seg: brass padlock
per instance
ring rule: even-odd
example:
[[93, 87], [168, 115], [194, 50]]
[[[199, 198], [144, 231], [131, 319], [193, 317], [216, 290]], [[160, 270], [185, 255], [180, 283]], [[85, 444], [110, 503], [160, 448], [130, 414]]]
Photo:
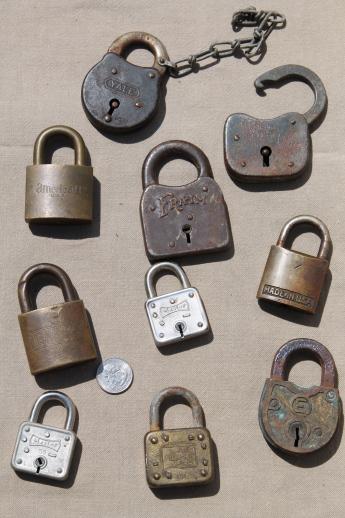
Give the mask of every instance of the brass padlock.
[[259, 92], [268, 87], [275, 87], [279, 84], [292, 80], [302, 81], [311, 87], [315, 96], [314, 105], [304, 114], [291, 112], [272, 119], [258, 119], [242, 113], [237, 113], [230, 115], [225, 124], [224, 139], [224, 149], [225, 163], [231, 176], [240, 181], [249, 182], [282, 181], [294, 178], [302, 174], [310, 163], [312, 150], [310, 134], [325, 111], [327, 104], [327, 96], [325, 88], [320, 78], [313, 72], [305, 67], [297, 65], [284, 65], [273, 69], [259, 76], [254, 83], [256, 88]]
[[[211, 167], [208, 159], [201, 149], [190, 143], [178, 140], [165, 142], [153, 148], [146, 158], [143, 167], [143, 186], [144, 190], [141, 200], [140, 209], [146, 252], [149, 258], [155, 260], [170, 257], [222, 251], [228, 247], [230, 242], [230, 229], [229, 218], [226, 204], [220, 188], [213, 178]], [[197, 168], [198, 178], [193, 182], [180, 186], [167, 186], [158, 184], [158, 176], [161, 169], [165, 164], [174, 159], [182, 159], [190, 162]]]
[[[316, 312], [320, 296], [329, 267], [329, 262], [332, 245], [331, 238], [327, 227], [322, 221], [313, 216], [296, 216], [285, 224], [280, 234], [276, 245], [272, 245], [257, 294], [257, 299], [265, 299], [292, 307], [312, 314]], [[293, 227], [302, 224], [308, 224], [315, 228], [320, 233], [321, 242], [317, 258], [312, 256], [286, 248], [285, 244]]]
[[[31, 373], [35, 375], [41, 373], [79, 363], [97, 359], [97, 354], [92, 334], [83, 301], [78, 299], [70, 278], [61, 268], [53, 264], [41, 263], [28, 268], [20, 278], [18, 286], [18, 295], [21, 313], [18, 317]], [[45, 274], [52, 276], [61, 289], [64, 297], [64, 302], [37, 309], [30, 296], [30, 284], [33, 278], [40, 276]]]
[[[289, 453], [302, 454], [313, 452], [321, 448], [331, 441], [336, 432], [341, 414], [341, 402], [338, 389], [336, 387], [336, 369], [333, 357], [325, 346], [320, 343], [310, 339], [294, 339], [283, 345], [277, 352], [273, 361], [270, 378], [266, 379], [259, 406], [259, 421], [262, 432], [266, 440], [274, 447]], [[294, 360], [311, 359], [320, 364], [322, 372], [320, 386], [301, 387], [288, 380], [288, 374]]]
[[[26, 174], [25, 221], [29, 223], [67, 223], [92, 222], [93, 200], [93, 168], [86, 165], [86, 151], [85, 144], [80, 134], [75, 130], [66, 126], [53, 126], [42, 131], [36, 139], [33, 156], [33, 164], [27, 167]], [[66, 165], [45, 163], [44, 153], [47, 140], [58, 135], [63, 135], [72, 140], [75, 153], [75, 165]]]
[[[210, 432], [205, 427], [203, 410], [196, 396], [190, 391], [181, 387], [171, 387], [161, 390], [152, 400], [150, 408], [150, 430], [145, 437], [145, 451], [146, 473], [148, 485], [153, 488], [196, 485], [208, 484], [214, 479], [214, 462], [212, 444]], [[180, 397], [191, 407], [194, 424], [194, 428], [170, 429], [161, 429], [160, 408], [165, 399]]]
[[[167, 68], [160, 63], [170, 59], [162, 42], [150, 34], [143, 32], [130, 32], [121, 36], [114, 41], [103, 58], [87, 73], [82, 86], [82, 101], [84, 110], [91, 123], [101, 130], [112, 132], [123, 132], [133, 130], [148, 122], [154, 115], [158, 106], [162, 89], [162, 80]], [[127, 50], [134, 46], [147, 47], [154, 55], [154, 63], [152, 67], [141, 67], [128, 62], [124, 56]]]

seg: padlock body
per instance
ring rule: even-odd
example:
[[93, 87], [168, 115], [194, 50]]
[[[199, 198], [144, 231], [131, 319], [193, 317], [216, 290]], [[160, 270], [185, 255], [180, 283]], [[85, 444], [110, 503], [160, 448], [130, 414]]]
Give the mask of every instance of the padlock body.
[[262, 432], [267, 441], [274, 447], [289, 453], [296, 454], [310, 453], [323, 447], [330, 441], [336, 432], [341, 411], [341, 403], [338, 390], [335, 388], [314, 386], [309, 388], [300, 387], [289, 381], [267, 379], [261, 397], [259, 409], [259, 421]]
[[91, 166], [77, 165], [41, 164], [27, 167], [26, 172], [25, 221], [29, 223], [68, 223], [91, 222], [93, 214], [93, 170]]
[[11, 461], [11, 465], [14, 470], [23, 473], [39, 477], [46, 477], [62, 481], [68, 478], [69, 472], [77, 438], [74, 432], [28, 421], [23, 423], [20, 427]]
[[[212, 445], [210, 433], [206, 428], [185, 428], [181, 429], [170, 429], [147, 433], [145, 437], [145, 450], [146, 472], [148, 485], [153, 488], [180, 486], [201, 485], [210, 483], [214, 477], [214, 462]], [[157, 439], [157, 442], [152, 443], [152, 438]]]
[[[224, 155], [227, 168], [231, 176], [240, 181], [249, 182], [282, 181], [297, 177], [304, 172], [311, 157], [311, 140], [308, 125], [304, 116], [298, 113], [288, 113], [273, 119], [258, 119], [242, 113], [231, 114], [225, 123], [224, 140]], [[262, 151], [267, 146], [271, 151], [268, 162], [264, 162]]]
[[97, 355], [93, 338], [83, 301], [78, 300], [66, 302], [20, 314], [18, 317], [31, 373], [35, 375], [44, 372], [91, 360], [95, 360]]
[[274, 245], [271, 248], [261, 281], [257, 294], [257, 299], [265, 299], [292, 307], [313, 314], [316, 312], [321, 292], [329, 266], [329, 262], [327, 260], [283, 248], [284, 247]]

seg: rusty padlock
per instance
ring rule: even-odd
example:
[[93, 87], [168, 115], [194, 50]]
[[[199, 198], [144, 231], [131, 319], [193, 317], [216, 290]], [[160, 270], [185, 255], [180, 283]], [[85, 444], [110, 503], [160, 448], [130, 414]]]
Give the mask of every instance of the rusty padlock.
[[[329, 263], [332, 246], [331, 238], [327, 227], [321, 220], [313, 216], [296, 216], [285, 224], [280, 234], [276, 245], [272, 245], [257, 294], [257, 299], [264, 299], [283, 304], [312, 314], [316, 312], [320, 296], [329, 267]], [[320, 247], [317, 257], [288, 249], [285, 245], [292, 228], [304, 224], [310, 225], [318, 231], [321, 237]]]
[[237, 113], [230, 115], [225, 124], [224, 137], [224, 149], [225, 163], [231, 176], [240, 181], [249, 182], [282, 181], [294, 178], [302, 174], [311, 160], [312, 151], [310, 133], [326, 109], [327, 103], [327, 96], [325, 88], [320, 78], [312, 71], [305, 67], [297, 65], [284, 65], [273, 69], [259, 76], [254, 83], [257, 90], [262, 91], [268, 87], [275, 87], [279, 84], [292, 80], [305, 82], [312, 88], [315, 98], [313, 106], [303, 115], [295, 112], [291, 112], [272, 119], [258, 119], [242, 113]]
[[[18, 295], [21, 313], [18, 317], [27, 356], [31, 373], [35, 375], [41, 373], [83, 362], [97, 359], [97, 354], [92, 334], [83, 301], [78, 299], [71, 281], [66, 272], [56, 265], [45, 263], [41, 263], [28, 268], [20, 278], [18, 286]], [[46, 274], [50, 275], [61, 289], [64, 297], [64, 302], [37, 309], [30, 296], [30, 284], [33, 279]]]
[[[210, 483], [214, 477], [214, 458], [210, 432], [206, 429], [203, 411], [198, 399], [190, 390], [180, 387], [172, 387], [161, 390], [152, 400], [150, 408], [150, 431], [146, 434], [144, 442], [145, 446], [145, 454], [146, 474], [148, 485], [153, 488], [180, 486], [200, 485]], [[162, 403], [169, 398], [177, 398], [182, 398], [190, 408], [191, 406], [194, 424], [194, 428], [161, 429], [161, 421], [160, 410]]]
[[[336, 387], [336, 369], [333, 357], [325, 346], [318, 342], [310, 339], [294, 339], [283, 345], [277, 352], [273, 361], [270, 378], [266, 379], [259, 406], [259, 423], [265, 439], [274, 447], [289, 453], [300, 454], [313, 452], [321, 448], [331, 441], [336, 432], [341, 413], [341, 402], [338, 389]], [[312, 359], [321, 365], [321, 385], [305, 388], [288, 381], [288, 376], [293, 360]]]
[[[144, 161], [142, 174], [144, 191], [141, 200], [140, 209], [146, 252], [149, 258], [155, 260], [170, 257], [222, 251], [228, 247], [230, 242], [230, 229], [229, 218], [226, 204], [220, 188], [213, 178], [211, 167], [208, 159], [201, 149], [190, 143], [176, 140], [162, 143], [152, 149]], [[198, 178], [193, 182], [180, 186], [166, 186], [158, 183], [158, 176], [161, 169], [166, 163], [175, 159], [183, 159], [192, 163], [197, 168]]]
[[[53, 126], [42, 131], [36, 139], [33, 156], [33, 164], [27, 167], [26, 174], [25, 221], [29, 223], [72, 223], [91, 222], [93, 214], [93, 167], [86, 165], [86, 151], [85, 144], [80, 134], [75, 130], [66, 126]], [[72, 140], [75, 153], [75, 165], [47, 164], [44, 157], [46, 144], [49, 139], [60, 135], [64, 136]]]

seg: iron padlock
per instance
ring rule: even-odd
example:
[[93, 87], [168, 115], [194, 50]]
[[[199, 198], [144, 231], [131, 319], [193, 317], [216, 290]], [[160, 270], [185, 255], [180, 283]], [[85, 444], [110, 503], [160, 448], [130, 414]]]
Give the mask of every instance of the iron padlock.
[[[42, 131], [36, 140], [33, 155], [33, 164], [27, 167], [26, 174], [25, 221], [29, 223], [71, 223], [91, 222], [93, 215], [93, 167], [86, 165], [86, 151], [85, 144], [80, 134], [75, 130], [66, 126], [53, 126]], [[72, 140], [75, 153], [75, 164], [69, 165], [46, 163], [44, 158], [46, 144], [49, 139], [59, 135], [65, 136]]]
[[[145, 437], [145, 451], [146, 473], [148, 485], [153, 488], [196, 485], [208, 484], [214, 479], [214, 464], [213, 451], [210, 432], [205, 427], [204, 413], [197, 397], [190, 391], [181, 387], [171, 387], [162, 390], [152, 400], [150, 408], [150, 430]], [[181, 398], [191, 407], [194, 424], [194, 428], [161, 429], [160, 409], [163, 402], [169, 398], [177, 398]]]
[[[19, 472], [39, 477], [46, 477], [63, 481], [68, 478], [76, 442], [77, 438], [73, 430], [75, 421], [76, 411], [74, 403], [66, 394], [56, 391], [49, 391], [44, 393], [38, 398], [33, 407], [28, 421], [21, 424], [17, 438], [11, 463], [13, 469]], [[38, 423], [39, 416], [44, 405], [51, 401], [55, 401], [59, 402], [66, 408], [67, 414], [64, 428], [62, 429]]]
[[[190, 143], [182, 141], [168, 141], [153, 148], [146, 158], [143, 167], [143, 186], [144, 190], [141, 200], [141, 218], [146, 251], [149, 258], [155, 260], [170, 257], [222, 251], [228, 247], [230, 242], [230, 228], [228, 212], [224, 198], [220, 188], [213, 178], [211, 167], [208, 159], [201, 149]], [[162, 167], [172, 159], [183, 159], [192, 163], [197, 169], [199, 178], [188, 184], [180, 186], [168, 186], [158, 184], [158, 175]]]
[[[148, 298], [145, 304], [146, 310], [154, 340], [158, 347], [162, 347], [173, 343], [180, 342], [209, 332], [209, 323], [203, 303], [197, 289], [192, 288], [185, 272], [179, 265], [169, 262], [155, 263], [148, 271], [145, 278], [145, 285]], [[180, 281], [183, 289], [157, 296], [154, 281], [159, 272], [166, 270], [172, 272]]]
[[[320, 296], [329, 268], [329, 263], [332, 246], [331, 238], [327, 227], [322, 221], [313, 216], [296, 216], [285, 224], [280, 234], [276, 245], [272, 246], [266, 263], [265, 268], [257, 294], [257, 299], [265, 299], [292, 307], [312, 314], [316, 312]], [[315, 228], [320, 233], [321, 241], [317, 257], [288, 249], [285, 245], [292, 228], [302, 224], [308, 224]]]
[[224, 150], [225, 162], [229, 172], [235, 179], [246, 182], [284, 181], [294, 178], [302, 174], [311, 160], [312, 151], [310, 133], [315, 127], [327, 107], [327, 97], [325, 88], [320, 78], [313, 72], [305, 67], [297, 65], [284, 65], [273, 69], [259, 76], [254, 83], [256, 88], [260, 92], [269, 87], [275, 87], [280, 83], [295, 80], [307, 83], [313, 90], [315, 97], [314, 105], [303, 115], [295, 112], [291, 112], [272, 119], [258, 119], [242, 113], [237, 113], [230, 115], [225, 124], [224, 139]]
[[[20, 278], [18, 286], [18, 295], [21, 313], [18, 317], [31, 373], [35, 375], [44, 372], [95, 359], [98, 358], [92, 334], [83, 301], [78, 299], [75, 290], [69, 277], [61, 268], [53, 264], [41, 263], [28, 268]], [[64, 302], [37, 309], [30, 297], [30, 284], [33, 279], [44, 274], [52, 276], [57, 284], [61, 288], [64, 298]]]
[[[123, 132], [133, 130], [148, 122], [154, 115], [158, 106], [163, 87], [162, 80], [167, 68], [162, 65], [169, 57], [163, 43], [150, 34], [143, 32], [130, 32], [121, 36], [114, 41], [103, 58], [87, 73], [82, 86], [82, 101], [85, 112], [91, 123], [101, 130], [111, 132]], [[134, 46], [146, 47], [154, 54], [154, 63], [152, 67], [141, 67], [128, 62], [124, 56], [127, 50]]]
[[[273, 361], [270, 378], [266, 380], [259, 405], [259, 421], [262, 432], [266, 440], [274, 447], [289, 453], [298, 454], [311, 453], [325, 446], [332, 438], [336, 432], [341, 413], [341, 402], [336, 384], [336, 367], [332, 356], [326, 347], [320, 343], [309, 339], [294, 339], [283, 345], [277, 352]], [[288, 376], [292, 363], [296, 359], [311, 359], [319, 363], [322, 371], [321, 380], [321, 385], [305, 388], [288, 381]]]

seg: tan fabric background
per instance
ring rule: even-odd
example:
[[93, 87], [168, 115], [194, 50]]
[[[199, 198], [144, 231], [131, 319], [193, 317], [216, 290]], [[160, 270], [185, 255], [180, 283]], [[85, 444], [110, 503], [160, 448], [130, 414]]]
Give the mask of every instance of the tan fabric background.
[[[5, 517], [106, 517], [119, 516], [128, 518], [189, 517], [280, 518], [291, 517], [339, 518], [344, 517], [345, 443], [338, 440], [322, 455], [293, 463], [281, 458], [268, 448], [257, 423], [257, 404], [276, 349], [287, 340], [297, 337], [315, 338], [329, 347], [336, 361], [343, 397], [345, 376], [344, 343], [345, 286], [344, 191], [344, 87], [343, 0], [285, 0], [256, 4], [262, 8], [274, 8], [286, 14], [288, 26], [270, 35], [267, 54], [257, 66], [232, 57], [207, 70], [167, 83], [166, 114], [138, 134], [116, 139], [105, 138], [88, 123], [80, 102], [80, 87], [85, 73], [99, 60], [115, 37], [129, 30], [147, 30], [163, 40], [173, 60], [205, 47], [212, 41], [233, 38], [230, 23], [232, 12], [246, 5], [238, 1], [74, 0], [2, 0], [0, 113], [1, 177], [1, 334], [0, 389], [1, 397], [0, 516]], [[193, 285], [200, 289], [214, 333], [213, 341], [164, 355], [154, 345], [143, 308], [145, 297], [143, 278], [149, 264], [144, 252], [138, 208], [141, 191], [141, 164], [152, 146], [172, 138], [186, 139], [200, 146], [206, 152], [228, 204], [234, 241], [234, 254], [182, 261]], [[44, 261], [54, 262], [67, 270], [91, 315], [102, 358], [114, 355], [128, 359], [135, 373], [133, 388], [119, 397], [104, 394], [93, 379], [94, 369], [87, 366], [36, 379], [30, 375], [17, 321], [18, 305], [16, 291], [19, 276], [29, 265]], [[258, 117], [271, 117], [291, 110], [305, 112], [313, 100], [309, 88], [298, 82], [258, 97], [252, 82], [262, 72], [284, 63], [301, 63], [318, 73], [326, 85], [330, 104], [324, 122], [313, 135], [314, 158], [311, 176], [305, 181], [260, 189], [244, 189], [234, 184], [224, 169], [222, 132], [225, 119], [232, 112], [243, 111]], [[47, 126], [63, 123], [78, 129], [86, 140], [101, 193], [100, 220], [90, 229], [75, 229], [31, 231], [23, 219], [25, 168], [31, 162], [34, 139]], [[148, 409], [153, 394], [165, 386], [183, 384], [196, 393], [204, 407], [208, 425], [218, 449], [220, 475], [212, 487], [155, 495], [145, 484], [143, 437], [148, 428]], [[333, 238], [332, 279], [325, 308], [313, 318], [283, 310], [270, 313], [260, 308], [254, 297], [269, 249], [286, 220], [300, 212], [318, 215], [329, 227]], [[37, 396], [45, 389], [60, 388], [73, 398], [79, 410], [78, 448], [72, 480], [63, 485], [25, 481], [13, 472], [9, 464], [19, 424], [26, 419]], [[189, 164], [177, 162], [166, 167], [160, 178], [171, 183], [192, 179], [195, 174]], [[291, 378], [298, 383], [319, 383], [319, 367], [309, 362], [295, 367]], [[180, 405], [167, 411], [166, 426], [177, 426], [191, 422], [187, 408]], [[318, 249], [315, 235], [299, 237], [295, 245], [310, 251]], [[54, 287], [47, 287], [39, 295], [40, 304], [55, 302], [60, 295]], [[63, 410], [54, 406], [46, 416], [48, 423], [61, 425]], [[66, 148], [53, 155], [55, 160], [72, 160], [72, 151]], [[161, 290], [178, 286], [170, 276], [158, 283]], [[149, 63], [145, 53], [135, 57]]]

